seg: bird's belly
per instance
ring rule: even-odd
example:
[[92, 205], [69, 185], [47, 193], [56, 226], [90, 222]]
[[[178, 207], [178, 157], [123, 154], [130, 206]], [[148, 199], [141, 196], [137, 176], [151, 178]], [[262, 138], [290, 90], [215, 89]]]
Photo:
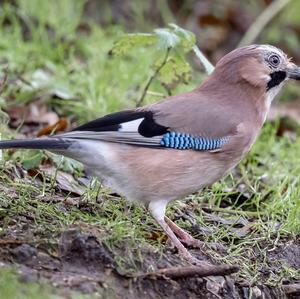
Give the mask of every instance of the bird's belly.
[[144, 148], [123, 144], [85, 141], [80, 143], [80, 148], [76, 147], [69, 155], [73, 158], [77, 159], [82, 162], [100, 178], [105, 184], [129, 200], [138, 201], [147, 205], [150, 201], [162, 199], [167, 200], [179, 199], [217, 181], [236, 165], [241, 158], [243, 154], [231, 154], [204, 152], [189, 150], [179, 150]]
[[[160, 199], [169, 200], [178, 199], [197, 191], [204, 187], [212, 184], [218, 180], [232, 168], [237, 164], [241, 157], [232, 158], [222, 157], [218, 153], [202, 152], [198, 152], [190, 150], [170, 150], [143, 148], [125, 145], [123, 146], [112, 144], [113, 150], [116, 161], [112, 164], [116, 165], [113, 175], [105, 178], [106, 182], [117, 192], [131, 200], [138, 200], [145, 204], [151, 201]], [[102, 170], [99, 169], [99, 176]]]

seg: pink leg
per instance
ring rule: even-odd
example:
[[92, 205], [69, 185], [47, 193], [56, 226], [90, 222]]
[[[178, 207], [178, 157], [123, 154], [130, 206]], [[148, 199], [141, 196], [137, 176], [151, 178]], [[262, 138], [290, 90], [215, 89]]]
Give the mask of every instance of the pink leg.
[[182, 258], [186, 260], [192, 264], [200, 265], [201, 263], [201, 261], [192, 256], [190, 253], [183, 245], [170, 228], [167, 223], [163, 220], [159, 220], [158, 222], [165, 232], [169, 238], [169, 239], [173, 245], [177, 248], [178, 252], [178, 253]]
[[191, 263], [191, 264], [202, 265], [207, 265], [207, 263], [203, 261], [201, 261], [192, 256], [188, 250], [187, 250], [176, 236], [165, 220], [165, 210], [167, 203], [168, 202], [164, 201], [160, 200], [161, 201], [154, 201], [149, 204], [148, 208], [150, 212], [154, 218], [162, 228], [169, 238], [171, 242], [177, 249], [180, 256]]
[[203, 248], [205, 244], [205, 243], [201, 241], [196, 239], [193, 237], [187, 232], [178, 226], [171, 220], [167, 217], [165, 215], [165, 220], [168, 225], [175, 234], [180, 238], [181, 242], [185, 243], [187, 246], [191, 246], [197, 248]]
[[187, 232], [178, 226], [171, 220], [167, 217], [165, 215], [165, 220], [168, 225], [175, 234], [179, 237], [182, 242], [188, 246], [194, 247], [197, 248], [202, 249], [206, 246], [211, 248], [212, 249], [217, 251], [224, 252], [226, 251], [226, 248], [221, 244], [216, 243], [212, 243], [206, 244], [206, 243], [194, 238]]

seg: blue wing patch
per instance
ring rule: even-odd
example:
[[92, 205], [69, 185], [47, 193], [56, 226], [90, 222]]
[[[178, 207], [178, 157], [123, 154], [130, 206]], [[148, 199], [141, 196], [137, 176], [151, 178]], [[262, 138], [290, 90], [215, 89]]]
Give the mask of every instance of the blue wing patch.
[[189, 149], [198, 150], [214, 150], [219, 149], [225, 144], [229, 141], [227, 137], [217, 138], [210, 138], [198, 137], [188, 134], [172, 132], [167, 132], [169, 133], [164, 134], [161, 140], [160, 141], [160, 145], [164, 147], [183, 150]]

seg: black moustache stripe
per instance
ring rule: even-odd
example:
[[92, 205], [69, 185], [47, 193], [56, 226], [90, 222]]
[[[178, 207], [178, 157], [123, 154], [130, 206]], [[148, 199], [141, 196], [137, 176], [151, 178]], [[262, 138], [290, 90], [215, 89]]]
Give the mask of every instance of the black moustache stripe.
[[270, 74], [271, 78], [269, 82], [267, 84], [267, 91], [268, 91], [272, 88], [279, 85], [281, 82], [285, 80], [287, 75], [285, 71], [277, 71]]

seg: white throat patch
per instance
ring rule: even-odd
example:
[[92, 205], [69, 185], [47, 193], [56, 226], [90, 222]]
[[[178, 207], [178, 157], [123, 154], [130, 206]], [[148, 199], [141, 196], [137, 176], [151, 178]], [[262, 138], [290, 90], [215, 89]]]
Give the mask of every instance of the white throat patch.
[[284, 79], [284, 81], [279, 84], [279, 85], [274, 87], [267, 91], [266, 96], [266, 104], [268, 111], [270, 107], [273, 100], [280, 91], [283, 86], [283, 85], [285, 81]]

